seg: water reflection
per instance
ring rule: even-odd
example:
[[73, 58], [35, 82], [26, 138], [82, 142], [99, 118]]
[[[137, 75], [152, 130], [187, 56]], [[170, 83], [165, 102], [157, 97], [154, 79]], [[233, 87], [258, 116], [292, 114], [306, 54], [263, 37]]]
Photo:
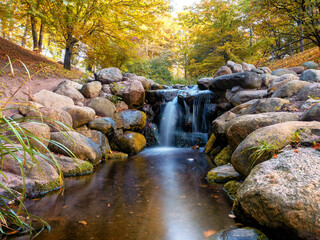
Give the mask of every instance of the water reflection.
[[[199, 187], [205, 183], [204, 178], [205, 174], [210, 167], [201, 153], [192, 150], [171, 148], [156, 148], [146, 150], [140, 154], [122, 162], [111, 161], [104, 164], [91, 176], [70, 179], [66, 180], [66, 188], [63, 194], [56, 193], [51, 196], [47, 196], [36, 202], [31, 201], [28, 204], [32, 213], [42, 217], [52, 225], [52, 233], [43, 232], [35, 239], [130, 239], [189, 240], [204, 239], [203, 232], [209, 230], [218, 231], [235, 223], [228, 217], [231, 207], [221, 190], [221, 185], [208, 188]], [[88, 225], [83, 225], [78, 221], [85, 221]], [[195, 161], [188, 161], [189, 157]]]

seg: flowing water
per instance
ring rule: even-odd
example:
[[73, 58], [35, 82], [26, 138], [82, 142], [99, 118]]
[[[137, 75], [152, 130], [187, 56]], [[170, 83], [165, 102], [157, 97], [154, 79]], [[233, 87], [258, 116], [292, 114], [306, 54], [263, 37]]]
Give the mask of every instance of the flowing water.
[[209, 231], [212, 233], [234, 225], [234, 221], [228, 216], [231, 211], [231, 204], [222, 189], [221, 185], [206, 186], [205, 175], [212, 165], [200, 151], [180, 148], [151, 148], [145, 150], [141, 153], [124, 161], [110, 161], [100, 165], [93, 175], [76, 178], [66, 179], [66, 186], [63, 194], [56, 192], [37, 201], [31, 201], [26, 204], [32, 213], [46, 220], [52, 227], [51, 233], [44, 231], [35, 239], [57, 240], [92, 239], [121, 240], [125, 239], [140, 240], [199, 240], [204, 239], [204, 233]]

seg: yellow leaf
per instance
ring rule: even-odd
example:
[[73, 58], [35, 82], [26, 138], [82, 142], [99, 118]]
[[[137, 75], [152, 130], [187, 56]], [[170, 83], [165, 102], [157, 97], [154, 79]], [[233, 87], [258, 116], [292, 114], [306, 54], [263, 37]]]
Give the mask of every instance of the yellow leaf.
[[87, 224], [87, 222], [85, 221], [80, 221], [77, 223], [83, 224], [85, 227]]

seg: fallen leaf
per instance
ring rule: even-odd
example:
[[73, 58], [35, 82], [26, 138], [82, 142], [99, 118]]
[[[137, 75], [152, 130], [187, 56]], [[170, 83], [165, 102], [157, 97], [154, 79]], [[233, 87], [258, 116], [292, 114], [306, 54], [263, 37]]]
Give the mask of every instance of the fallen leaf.
[[273, 157], [274, 158], [275, 158], [279, 157], [275, 154]]
[[40, 199], [41, 198], [36, 198], [31, 201], [39, 201]]
[[79, 221], [78, 223], [82, 224], [86, 226], [87, 224], [87, 222], [85, 221]]
[[206, 238], [208, 238], [217, 232], [214, 230], [210, 230], [203, 232], [203, 233], [205, 237]]
[[109, 202], [108, 205], [109, 208], [111, 206]]
[[301, 153], [299, 151], [295, 149], [294, 152], [299, 153]]
[[313, 149], [320, 150], [320, 143], [316, 143], [313, 147]]

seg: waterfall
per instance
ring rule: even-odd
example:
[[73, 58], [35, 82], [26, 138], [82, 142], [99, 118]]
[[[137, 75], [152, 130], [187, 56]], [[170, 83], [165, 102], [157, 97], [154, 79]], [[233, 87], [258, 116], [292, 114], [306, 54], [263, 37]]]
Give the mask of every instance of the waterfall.
[[[160, 123], [160, 144], [163, 146], [173, 146], [188, 147], [196, 145], [202, 146], [207, 142], [210, 129], [211, 123], [214, 118], [215, 110], [215, 104], [213, 103], [216, 95], [210, 91], [200, 91], [194, 88], [176, 91], [176, 97], [174, 97], [172, 101], [164, 101], [165, 106], [161, 114]], [[172, 93], [168, 90], [166, 97], [170, 94]], [[164, 90], [162, 93], [165, 94]]]
[[166, 146], [170, 146], [174, 145], [174, 134], [178, 118], [178, 106], [179, 108], [178, 101], [178, 97], [174, 97], [173, 101], [167, 103], [161, 118], [160, 125], [160, 141], [161, 145]]

